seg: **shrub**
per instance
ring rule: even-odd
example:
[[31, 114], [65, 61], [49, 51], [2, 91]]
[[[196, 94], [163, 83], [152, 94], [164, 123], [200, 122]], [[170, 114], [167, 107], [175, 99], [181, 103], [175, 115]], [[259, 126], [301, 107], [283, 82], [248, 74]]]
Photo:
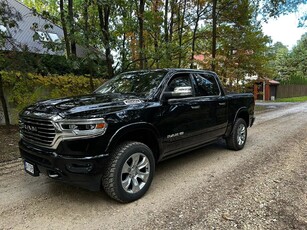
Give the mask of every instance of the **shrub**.
[[[92, 91], [90, 82], [90, 78], [85, 76], [76, 76], [71, 74], [61, 75], [54, 75], [44, 76], [32, 73], [10, 72], [1, 71], [2, 76], [4, 84], [4, 91], [6, 92], [6, 96], [10, 105], [9, 108], [16, 108], [18, 112], [23, 108], [37, 101], [45, 99], [64, 97], [80, 95], [89, 93]], [[106, 80], [97, 78], [92, 80], [95, 88], [102, 84]]]

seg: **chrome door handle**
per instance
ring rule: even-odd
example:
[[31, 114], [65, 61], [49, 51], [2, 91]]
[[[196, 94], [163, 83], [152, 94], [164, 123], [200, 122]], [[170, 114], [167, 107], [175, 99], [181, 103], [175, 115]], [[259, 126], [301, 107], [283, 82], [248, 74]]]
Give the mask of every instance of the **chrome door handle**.
[[225, 106], [227, 104], [224, 102], [220, 102], [219, 105], [221, 106]]
[[198, 105], [196, 106], [191, 106], [192, 109], [199, 109], [201, 107]]

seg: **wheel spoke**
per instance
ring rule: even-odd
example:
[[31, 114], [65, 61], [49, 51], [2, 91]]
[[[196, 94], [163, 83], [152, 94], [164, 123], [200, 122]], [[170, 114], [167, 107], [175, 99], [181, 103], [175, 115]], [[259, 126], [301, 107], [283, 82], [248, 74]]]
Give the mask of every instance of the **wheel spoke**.
[[140, 185], [136, 177], [135, 177], [133, 178], [132, 179], [132, 192], [135, 193], [141, 190], [141, 183]]
[[239, 145], [240, 145], [244, 144], [246, 137], [246, 129], [244, 125], [242, 124], [238, 127], [237, 134], [237, 141]]
[[131, 177], [127, 176], [125, 180], [122, 181], [122, 185], [125, 190], [128, 190], [131, 184], [131, 180], [132, 181]]
[[131, 166], [133, 167], [138, 165], [139, 159], [140, 159], [140, 155], [141, 154], [137, 153], [135, 154], [134, 154], [131, 156], [132, 162]]
[[140, 172], [140, 170], [137, 175], [138, 179], [139, 178], [144, 182], [146, 182], [149, 176], [149, 171], [144, 172]]
[[143, 169], [149, 165], [149, 162], [147, 158], [145, 157], [143, 157], [141, 162], [137, 165], [137, 167], [139, 171]]
[[125, 164], [123, 166], [122, 170], [122, 174], [129, 173], [131, 170], [131, 165], [130, 167], [126, 161]]

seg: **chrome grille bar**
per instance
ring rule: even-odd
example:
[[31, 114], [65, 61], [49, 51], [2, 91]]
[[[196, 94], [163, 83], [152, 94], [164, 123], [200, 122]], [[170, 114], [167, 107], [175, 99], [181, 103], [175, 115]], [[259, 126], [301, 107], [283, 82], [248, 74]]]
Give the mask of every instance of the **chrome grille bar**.
[[20, 132], [24, 140], [37, 145], [47, 147], [51, 147], [55, 138], [56, 134], [55, 128], [53, 124], [50, 120], [41, 119], [32, 117], [20, 117], [19, 125], [20, 127]]

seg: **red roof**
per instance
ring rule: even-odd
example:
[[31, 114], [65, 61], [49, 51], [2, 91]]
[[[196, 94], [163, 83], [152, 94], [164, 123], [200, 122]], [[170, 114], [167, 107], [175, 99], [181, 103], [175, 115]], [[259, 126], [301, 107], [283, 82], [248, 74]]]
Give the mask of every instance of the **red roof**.
[[273, 80], [269, 80], [269, 83], [273, 85], [279, 85], [280, 83], [280, 82]]
[[198, 55], [194, 55], [194, 60], [201, 61], [205, 60], [204, 59], [204, 55], [200, 54]]

